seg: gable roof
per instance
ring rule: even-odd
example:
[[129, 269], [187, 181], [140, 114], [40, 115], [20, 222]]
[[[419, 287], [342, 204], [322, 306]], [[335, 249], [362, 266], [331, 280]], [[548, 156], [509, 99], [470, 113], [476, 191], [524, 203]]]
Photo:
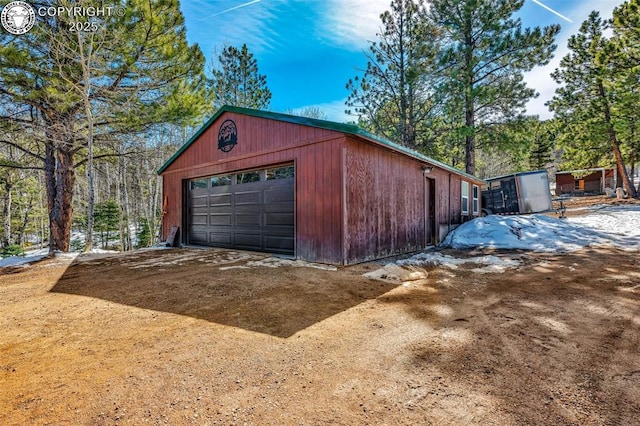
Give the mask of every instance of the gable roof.
[[273, 112], [240, 107], [225, 105], [218, 110], [173, 156], [172, 155], [156, 173], [161, 174], [225, 112], [235, 113], [245, 115], [301, 125], [335, 131], [366, 139], [388, 147], [394, 150], [414, 158], [431, 164], [438, 167], [466, 177], [475, 181], [482, 182], [484, 180], [447, 165], [408, 148], [368, 132], [355, 125], [310, 118]]

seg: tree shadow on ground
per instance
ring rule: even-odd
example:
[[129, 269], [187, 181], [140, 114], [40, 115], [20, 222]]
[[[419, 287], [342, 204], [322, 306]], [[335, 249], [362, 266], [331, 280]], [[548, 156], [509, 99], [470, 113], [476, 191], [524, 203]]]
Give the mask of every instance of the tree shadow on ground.
[[266, 255], [211, 249], [175, 249], [171, 250], [157, 250], [97, 258], [93, 257], [77, 258], [51, 290], [53, 292], [93, 297], [125, 305], [182, 315], [284, 338], [289, 337], [301, 330], [370, 299], [374, 299], [394, 288], [394, 284], [363, 278], [361, 267], [326, 270], [307, 267], [282, 266], [277, 268], [250, 265], [265, 260]]

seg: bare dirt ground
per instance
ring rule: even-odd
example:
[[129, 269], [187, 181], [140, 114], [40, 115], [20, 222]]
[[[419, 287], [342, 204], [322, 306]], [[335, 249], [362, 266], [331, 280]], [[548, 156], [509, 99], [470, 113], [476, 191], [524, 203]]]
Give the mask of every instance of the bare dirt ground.
[[[429, 267], [426, 278], [400, 283], [367, 279], [362, 274], [380, 267], [378, 263], [328, 270], [295, 266], [267, 267], [262, 255], [221, 250], [173, 249], [114, 255], [91, 255], [73, 260], [49, 259], [31, 266], [0, 269], [0, 425], [75, 424], [100, 425], [123, 424], [435, 424], [528, 424], [623, 425], [638, 424], [640, 414], [640, 253], [595, 248], [564, 255], [513, 253], [492, 253], [523, 260], [523, 266], [502, 274], [477, 274], [466, 268]], [[462, 258], [469, 252], [445, 252]]]

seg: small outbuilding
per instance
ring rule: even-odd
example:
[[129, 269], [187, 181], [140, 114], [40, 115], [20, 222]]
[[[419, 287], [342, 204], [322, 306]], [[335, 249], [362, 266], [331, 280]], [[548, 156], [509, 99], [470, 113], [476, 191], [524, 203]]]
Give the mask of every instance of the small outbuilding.
[[309, 261], [336, 264], [351, 264], [421, 250], [442, 240], [449, 230], [479, 214], [481, 210], [480, 188], [482, 180], [367, 132], [357, 126], [251, 109], [224, 106], [157, 171], [163, 176], [163, 238], [168, 238], [171, 228], [180, 227], [179, 243], [278, 253]]
[[571, 194], [583, 195], [584, 194], [604, 194], [606, 188], [614, 189], [617, 177], [617, 170], [614, 168], [591, 168], [579, 170], [556, 172], [556, 186], [555, 191], [556, 195]]
[[522, 172], [485, 179], [487, 183], [482, 189], [482, 214], [526, 214], [544, 212], [553, 210], [549, 183], [547, 173], [544, 169], [535, 171]]

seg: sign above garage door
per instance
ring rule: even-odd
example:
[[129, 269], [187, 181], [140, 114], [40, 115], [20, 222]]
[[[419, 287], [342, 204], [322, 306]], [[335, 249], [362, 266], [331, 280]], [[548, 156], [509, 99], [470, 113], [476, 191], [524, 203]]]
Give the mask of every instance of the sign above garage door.
[[295, 167], [291, 164], [262, 169], [244, 171], [228, 174], [211, 176], [188, 181], [188, 244], [241, 249], [295, 255]]

